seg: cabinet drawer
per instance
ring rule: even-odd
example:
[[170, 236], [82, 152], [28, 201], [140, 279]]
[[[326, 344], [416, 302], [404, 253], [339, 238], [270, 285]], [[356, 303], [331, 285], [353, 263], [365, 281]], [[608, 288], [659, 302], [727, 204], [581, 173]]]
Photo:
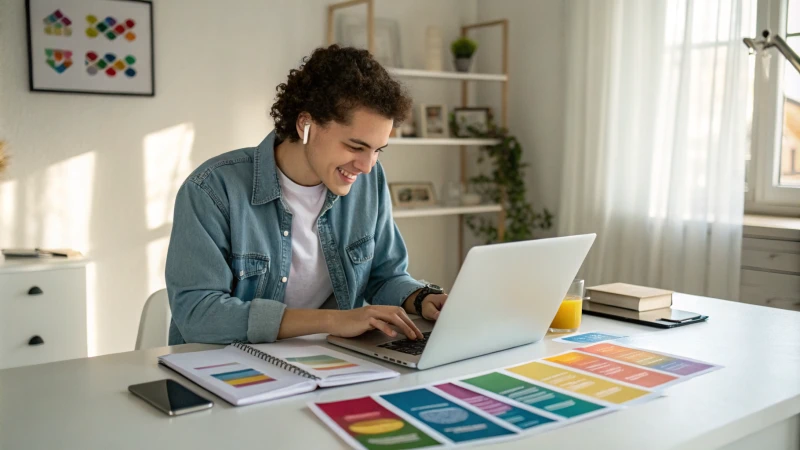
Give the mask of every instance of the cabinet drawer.
[[[0, 368], [6, 368], [83, 357], [87, 356], [86, 323], [86, 280], [84, 267], [29, 272], [0, 274]], [[31, 346], [28, 341], [37, 335], [45, 342], [41, 345]], [[41, 294], [32, 295], [32, 289], [37, 287]]]
[[800, 274], [800, 242], [796, 242], [776, 240], [747, 238], [743, 238], [742, 262], [742, 266], [746, 267], [779, 271], [796, 274]]
[[741, 287], [740, 298], [742, 302], [759, 305], [800, 311], [800, 275], [781, 274], [751, 270], [741, 270]]

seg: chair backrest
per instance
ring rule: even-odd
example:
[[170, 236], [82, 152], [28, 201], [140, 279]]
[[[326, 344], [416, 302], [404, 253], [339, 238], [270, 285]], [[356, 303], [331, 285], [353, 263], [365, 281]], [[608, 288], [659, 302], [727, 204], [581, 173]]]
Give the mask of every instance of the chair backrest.
[[171, 318], [168, 296], [166, 289], [162, 289], [152, 294], [147, 300], [142, 311], [135, 348], [137, 350], [159, 347], [168, 346], [168, 331]]

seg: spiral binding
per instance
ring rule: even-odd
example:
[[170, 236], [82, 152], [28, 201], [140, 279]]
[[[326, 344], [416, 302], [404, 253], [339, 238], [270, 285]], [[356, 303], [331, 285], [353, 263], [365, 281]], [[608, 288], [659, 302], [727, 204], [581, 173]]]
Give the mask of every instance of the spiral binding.
[[250, 346], [246, 342], [236, 341], [230, 344], [238, 349], [258, 358], [277, 366], [285, 370], [310, 379], [320, 380], [321, 378], [310, 373], [283, 360], [268, 354]]

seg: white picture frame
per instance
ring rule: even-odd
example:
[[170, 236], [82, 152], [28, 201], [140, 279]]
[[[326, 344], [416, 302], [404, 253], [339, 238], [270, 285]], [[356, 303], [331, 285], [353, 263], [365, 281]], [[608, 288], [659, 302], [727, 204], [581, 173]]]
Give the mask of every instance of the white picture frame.
[[31, 91], [95, 94], [155, 96], [153, 12], [153, 3], [141, 0], [26, 0], [26, 9], [28, 45], [29, 85]]
[[393, 207], [398, 208], [428, 207], [436, 205], [436, 196], [434, 186], [432, 182], [394, 182], [389, 184], [389, 186]]
[[[373, 58], [385, 67], [403, 68], [400, 45], [399, 24], [397, 20], [384, 18], [374, 18], [374, 47]], [[354, 47], [363, 49], [367, 49], [367, 29], [366, 18], [362, 16], [340, 15], [336, 26], [337, 36], [337, 42], [342, 46]]]
[[439, 104], [420, 104], [418, 108], [418, 133], [420, 137], [427, 138], [445, 138], [449, 137], [449, 128], [447, 106]]
[[456, 129], [454, 131], [456, 137], [467, 138], [474, 136], [467, 130], [470, 126], [475, 128], [482, 132], [487, 132], [492, 115], [490, 107], [459, 107], [453, 109], [454, 120]]

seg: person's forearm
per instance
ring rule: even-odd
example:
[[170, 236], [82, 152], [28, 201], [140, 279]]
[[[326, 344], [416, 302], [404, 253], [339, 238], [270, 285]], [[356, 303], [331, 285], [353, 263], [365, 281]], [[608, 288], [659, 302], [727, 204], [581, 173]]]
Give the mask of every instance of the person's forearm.
[[331, 325], [334, 315], [340, 311], [334, 310], [312, 309], [286, 309], [281, 322], [278, 334], [278, 339], [285, 339], [300, 336], [322, 333], [330, 333]]
[[422, 289], [415, 291], [409, 296], [406, 299], [403, 303], [403, 307], [408, 314], [417, 314], [414, 304], [415, 299], [417, 295]]

